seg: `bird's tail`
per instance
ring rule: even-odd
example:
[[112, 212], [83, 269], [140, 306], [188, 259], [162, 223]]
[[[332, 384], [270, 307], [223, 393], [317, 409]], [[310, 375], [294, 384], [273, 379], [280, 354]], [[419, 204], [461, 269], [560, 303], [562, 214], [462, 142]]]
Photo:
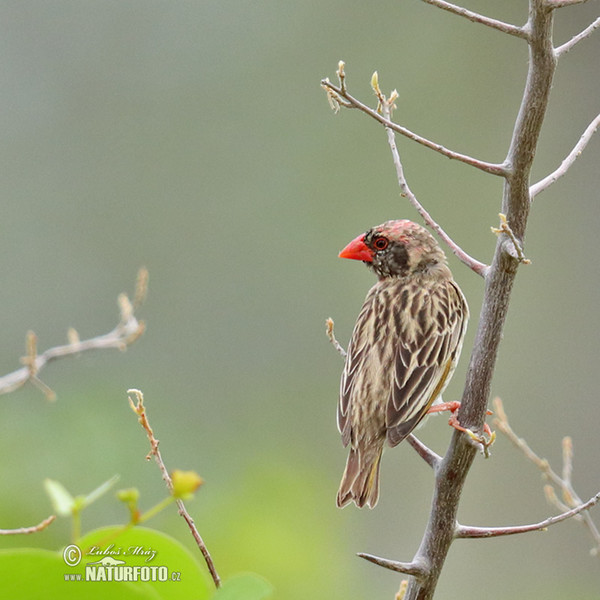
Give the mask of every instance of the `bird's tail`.
[[361, 450], [351, 447], [337, 497], [337, 506], [342, 507], [351, 501], [355, 502], [356, 506], [360, 508], [367, 504], [370, 508], [374, 508], [378, 501], [379, 489], [379, 469], [383, 446]]

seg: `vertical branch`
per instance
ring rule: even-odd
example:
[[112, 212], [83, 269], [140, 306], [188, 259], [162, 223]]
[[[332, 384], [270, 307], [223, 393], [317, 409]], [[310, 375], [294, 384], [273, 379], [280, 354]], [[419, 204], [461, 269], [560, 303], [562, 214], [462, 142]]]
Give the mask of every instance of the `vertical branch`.
[[[547, 104], [556, 63], [552, 42], [553, 13], [544, 0], [530, 0], [529, 20], [527, 24], [529, 49], [529, 65], [526, 85], [505, 164], [511, 166], [507, 170], [504, 188], [502, 210], [515, 237], [522, 244], [529, 213], [529, 176]], [[511, 240], [505, 235], [499, 235], [492, 264], [486, 276], [485, 292], [474, 346], [471, 356], [458, 418], [462, 425], [473, 430], [481, 430], [484, 422], [492, 378], [513, 284], [519, 262]], [[411, 578], [404, 600], [427, 600], [432, 598], [449, 548], [456, 534], [457, 512], [462, 488], [476, 452], [463, 434], [455, 432], [446, 455], [436, 473], [435, 489], [429, 521], [415, 560], [428, 565], [427, 575], [421, 579]]]

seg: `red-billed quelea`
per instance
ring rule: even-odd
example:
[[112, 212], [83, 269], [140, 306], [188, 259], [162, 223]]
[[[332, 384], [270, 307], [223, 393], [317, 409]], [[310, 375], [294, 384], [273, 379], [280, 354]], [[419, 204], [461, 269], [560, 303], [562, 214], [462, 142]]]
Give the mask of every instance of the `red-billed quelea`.
[[341, 507], [353, 500], [358, 507], [376, 505], [379, 492], [379, 466], [384, 444], [394, 447], [411, 433], [449, 383], [459, 357], [469, 314], [467, 303], [446, 262], [446, 256], [431, 234], [422, 227], [408, 220], [393, 220], [372, 228], [349, 243], [340, 253], [339, 257], [361, 260], [377, 274], [378, 280], [368, 293], [355, 325], [349, 346], [341, 380], [338, 410], [338, 424], [344, 446], [351, 447], [337, 497], [337, 505]]

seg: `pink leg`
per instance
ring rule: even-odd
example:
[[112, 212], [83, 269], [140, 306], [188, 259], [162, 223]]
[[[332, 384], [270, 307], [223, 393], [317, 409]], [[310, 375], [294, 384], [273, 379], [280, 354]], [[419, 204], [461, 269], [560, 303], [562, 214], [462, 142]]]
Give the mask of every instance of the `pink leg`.
[[[460, 424], [455, 414], [460, 407], [461, 403], [457, 401], [446, 402], [433, 406], [428, 410], [428, 414], [431, 414], [440, 412], [449, 411], [452, 413], [448, 423], [451, 426], [461, 432], [468, 432], [468, 430]], [[483, 427], [485, 434], [487, 434], [491, 441], [485, 445], [490, 445], [495, 437], [487, 423], [484, 423]], [[492, 411], [488, 410], [486, 414], [493, 415]], [[482, 443], [486, 444], [483, 440]]]

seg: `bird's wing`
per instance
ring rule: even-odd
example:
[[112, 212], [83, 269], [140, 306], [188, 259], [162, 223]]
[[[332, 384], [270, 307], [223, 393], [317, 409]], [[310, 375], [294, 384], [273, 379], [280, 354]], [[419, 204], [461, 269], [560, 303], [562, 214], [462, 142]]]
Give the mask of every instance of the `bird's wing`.
[[373, 316], [371, 292], [369, 292], [356, 322], [350, 342], [348, 346], [346, 358], [340, 384], [340, 392], [337, 415], [337, 422], [344, 446], [347, 446], [351, 438], [351, 399], [354, 387], [360, 374], [364, 372], [364, 364], [369, 352], [369, 329]]
[[449, 381], [457, 361], [468, 317], [467, 305], [460, 291], [453, 282], [446, 282], [430, 290], [414, 287], [406, 295], [406, 301], [394, 303], [393, 315], [397, 336], [393, 383], [386, 411], [387, 440], [390, 446], [394, 446], [404, 439], [424, 417], [434, 401], [443, 391]]

